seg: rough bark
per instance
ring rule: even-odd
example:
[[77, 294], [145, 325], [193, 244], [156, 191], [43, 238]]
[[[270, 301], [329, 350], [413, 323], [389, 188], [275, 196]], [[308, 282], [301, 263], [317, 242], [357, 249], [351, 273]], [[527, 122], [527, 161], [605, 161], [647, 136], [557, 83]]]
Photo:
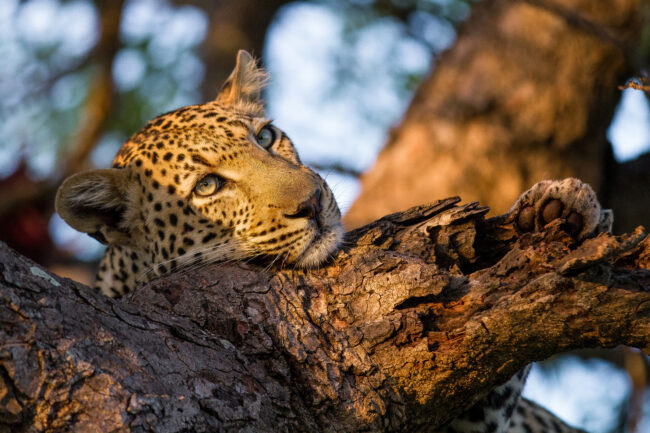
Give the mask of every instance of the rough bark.
[[77, 283], [54, 276], [3, 246], [0, 250], [0, 431], [22, 432], [151, 431], [161, 432], [200, 431], [321, 431], [326, 432], [431, 431], [460, 412], [526, 364], [571, 349], [626, 344], [650, 353], [650, 244], [642, 229], [619, 237], [603, 234], [578, 246], [557, 221], [543, 233], [517, 235], [509, 215], [485, 220], [486, 209], [473, 204], [458, 207], [454, 198], [386, 217], [347, 235], [345, 247], [327, 266], [309, 271], [267, 269], [254, 264], [216, 264], [153, 281], [121, 301], [106, 298]]
[[[616, 231], [630, 231], [637, 225], [650, 223], [650, 197], [646, 182], [630, 181], [626, 165], [617, 164], [613, 159], [606, 132], [620, 95], [618, 87], [639, 70], [635, 50], [640, 42], [644, 2], [639, 0], [518, 0], [489, 0], [478, 4], [452, 47], [435, 61], [433, 72], [419, 88], [401, 124], [391, 134], [375, 165], [362, 177], [362, 192], [345, 217], [346, 226], [354, 227], [395, 211], [436, 198], [457, 194], [468, 200], [478, 200], [498, 212], [505, 212], [521, 191], [538, 181], [551, 178], [577, 177], [593, 185], [605, 206], [613, 208], [616, 216]], [[646, 157], [638, 171], [647, 176], [649, 165]]]

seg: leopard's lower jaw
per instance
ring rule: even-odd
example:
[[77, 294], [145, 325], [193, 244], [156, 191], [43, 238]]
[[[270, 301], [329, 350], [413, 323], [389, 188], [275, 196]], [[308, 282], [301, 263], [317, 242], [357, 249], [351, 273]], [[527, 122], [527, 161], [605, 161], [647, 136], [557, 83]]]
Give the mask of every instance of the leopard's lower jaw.
[[338, 248], [342, 240], [344, 231], [342, 226], [339, 222], [337, 225], [322, 228], [320, 231], [308, 245], [305, 249], [295, 261], [296, 266], [302, 268], [312, 268], [320, 265]]

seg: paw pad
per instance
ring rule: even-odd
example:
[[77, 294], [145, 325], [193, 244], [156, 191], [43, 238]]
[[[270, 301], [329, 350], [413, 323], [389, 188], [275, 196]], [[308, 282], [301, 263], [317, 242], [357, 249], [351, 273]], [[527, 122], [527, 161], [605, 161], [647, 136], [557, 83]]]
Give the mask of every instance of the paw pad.
[[590, 186], [573, 177], [558, 181], [543, 181], [536, 184], [530, 189], [521, 195], [510, 211], [514, 214], [517, 228], [522, 232], [541, 231], [545, 225], [559, 218], [565, 219], [564, 229], [579, 240], [600, 231], [610, 231], [613, 218], [610, 210], [602, 210], [595, 194]]
[[561, 216], [563, 208], [564, 207], [561, 201], [557, 199], [554, 199], [547, 202], [542, 208], [542, 217], [543, 221], [547, 224]]
[[519, 227], [522, 231], [532, 231], [535, 226], [535, 211], [533, 206], [526, 206], [522, 208], [517, 217], [517, 223]]
[[582, 231], [583, 225], [583, 216], [578, 213], [574, 211], [567, 216], [566, 220], [568, 227], [568, 231], [573, 235], [578, 235]]

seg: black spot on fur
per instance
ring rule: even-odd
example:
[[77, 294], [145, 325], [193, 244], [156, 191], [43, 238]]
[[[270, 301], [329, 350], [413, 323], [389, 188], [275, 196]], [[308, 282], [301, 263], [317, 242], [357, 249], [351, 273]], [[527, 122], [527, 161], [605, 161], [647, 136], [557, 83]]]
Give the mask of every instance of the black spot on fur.
[[201, 156], [197, 154], [193, 154], [191, 158], [192, 158], [192, 161], [198, 164], [200, 164], [208, 167], [212, 167], [212, 165], [206, 160]]
[[533, 416], [538, 422], [538, 423], [544, 427], [548, 428], [548, 425], [545, 419], [543, 418], [538, 414], [533, 412]]
[[491, 406], [497, 409], [502, 408], [505, 404], [512, 394], [512, 387], [505, 387], [502, 392], [492, 391], [488, 396], [488, 400]]
[[525, 412], [524, 408], [520, 405], [516, 407], [516, 410], [518, 414], [523, 416], [525, 413]]
[[210, 233], [203, 237], [202, 242], [202, 243], [206, 243], [216, 238], [217, 235], [214, 233]]

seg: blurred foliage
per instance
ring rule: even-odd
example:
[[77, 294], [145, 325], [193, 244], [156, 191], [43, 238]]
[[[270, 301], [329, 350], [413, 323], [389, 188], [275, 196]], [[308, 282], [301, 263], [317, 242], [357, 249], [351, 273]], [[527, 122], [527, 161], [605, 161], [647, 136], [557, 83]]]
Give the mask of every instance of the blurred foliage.
[[[592, 433], [625, 433], [644, 432], [649, 425], [650, 418], [647, 413], [632, 414], [631, 409], [636, 403], [641, 411], [650, 408], [650, 392], [641, 385], [640, 393], [635, 396], [640, 400], [633, 403], [632, 399], [635, 380], [645, 385], [650, 375], [650, 357], [643, 355], [639, 350], [623, 347], [609, 350], [597, 349], [584, 349], [554, 356], [546, 360], [537, 363], [529, 381], [535, 382], [535, 390], [528, 396], [536, 401], [551, 400], [556, 404], [547, 407], [556, 414], [563, 410], [575, 413], [575, 421]], [[634, 422], [646, 422], [638, 426], [637, 430], [629, 430], [631, 418], [644, 416]], [[639, 361], [636, 368], [630, 368], [630, 358]], [[575, 388], [577, 392], [578, 398], [566, 392]], [[559, 398], [557, 393], [567, 393]]]
[[[97, 6], [91, 0], [33, 0], [29, 1], [5, 0], [0, 6], [0, 52], [7, 61], [0, 68], [0, 114], [3, 118], [0, 134], [4, 162], [0, 163], [0, 178], [10, 175], [21, 159], [25, 160], [30, 175], [36, 178], [51, 177], [58, 157], [71, 142], [82, 118], [81, 108], [93, 75], [100, 26]], [[207, 30], [209, 16], [199, 7], [204, 3], [195, 1], [191, 6], [163, 1], [138, 1], [126, 2], [120, 28], [120, 50], [113, 61], [113, 76], [116, 86], [116, 107], [105, 130], [104, 151], [93, 160], [106, 166], [110, 154], [117, 149], [119, 143], [157, 114], [180, 106], [199, 102], [207, 97], [199, 92], [204, 73], [199, 51]], [[345, 50], [337, 50], [334, 59], [336, 78], [327, 94], [336, 96], [337, 92], [346, 92], [374, 74], [383, 73], [402, 99], [406, 100], [426, 70], [420, 66], [404, 68], [403, 44], [419, 44], [421, 50], [437, 54], [453, 41], [455, 26], [466, 18], [473, 2], [465, 0], [393, 1], [325, 0], [321, 2], [342, 19]], [[391, 43], [379, 48], [385, 53], [380, 56], [363, 55], [377, 34], [389, 31]], [[372, 103], [359, 107], [373, 121], [386, 123], [386, 116], [376, 112]]]
[[[375, 79], [382, 73], [389, 86], [396, 94], [398, 99], [404, 101], [408, 100], [426, 72], [430, 69], [431, 60], [453, 43], [456, 35], [456, 29], [469, 15], [472, 6], [478, 0], [323, 0], [319, 3], [329, 6], [340, 18], [343, 24], [342, 32], [344, 49], [338, 50], [334, 53], [332, 61], [335, 66], [335, 79], [329, 93], [333, 97], [352, 91], [362, 82]], [[369, 103], [359, 107], [361, 112], [371, 121], [387, 124], [387, 114], [378, 113], [376, 105]], [[420, 56], [425, 59], [426, 67], [408, 61], [405, 51], [420, 51]], [[381, 36], [389, 33], [390, 37]]]
[[[3, 1], [0, 7], [0, 52], [7, 61], [0, 68], [0, 114], [3, 118], [0, 135], [4, 163], [0, 165], [0, 177], [10, 175], [21, 159], [25, 160], [31, 176], [41, 178], [52, 175], [57, 157], [70, 144], [83, 119], [82, 106], [97, 66], [94, 62], [100, 27], [97, 9], [92, 2], [85, 0], [35, 0], [27, 2]], [[106, 127], [105, 136], [124, 139], [162, 111], [201, 100], [197, 90], [202, 80], [202, 65], [197, 53], [207, 27], [205, 14], [194, 6], [173, 6], [165, 2], [129, 1], [125, 6], [121, 25], [120, 40], [121, 47], [113, 62], [116, 107]], [[107, 154], [117, 150], [117, 143], [107, 150]], [[109, 165], [109, 156], [102, 165]]]

